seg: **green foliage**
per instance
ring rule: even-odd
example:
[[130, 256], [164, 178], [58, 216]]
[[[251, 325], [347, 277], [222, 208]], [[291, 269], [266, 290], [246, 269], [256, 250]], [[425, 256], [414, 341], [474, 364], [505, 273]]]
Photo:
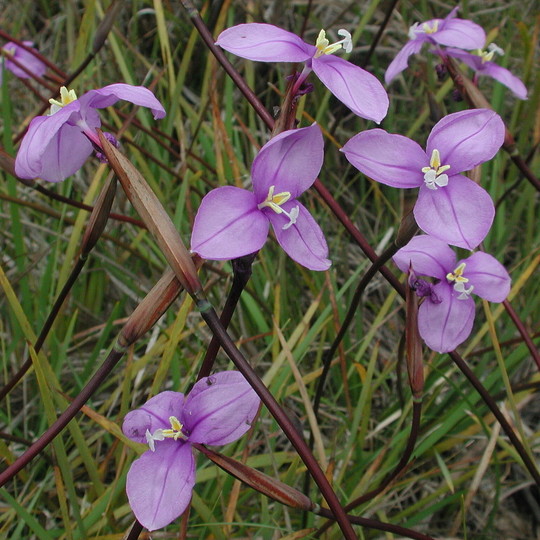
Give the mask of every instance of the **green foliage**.
[[[158, 124], [147, 110], [139, 109], [131, 122], [132, 106], [123, 104], [101, 114], [109, 131], [123, 130], [122, 148], [152, 187], [188, 246], [194, 216], [203, 195], [218, 185], [246, 185], [255, 153], [270, 137], [267, 129], [201, 42], [179, 2], [134, 0], [123, 5], [105, 45], [71, 85], [80, 93], [115, 82], [151, 85], [169, 114]], [[193, 383], [211, 336], [191, 301], [181, 296], [145, 337], [137, 342], [60, 437], [0, 491], [0, 536], [12, 539], [121, 539], [134, 520], [124, 492], [127, 469], [141, 448], [124, 438], [119, 427], [126, 412], [165, 388], [185, 392]], [[504, 520], [512, 522], [521, 538], [532, 538], [534, 524], [512, 494], [528, 490], [529, 476], [514, 448], [498, 429], [490, 411], [449, 357], [424, 350], [425, 387], [420, 433], [410, 466], [388, 490], [354, 510], [356, 514], [406, 526], [437, 537], [509, 538]], [[132, 218], [132, 222], [111, 219], [59, 313], [41, 354], [32, 354], [33, 368], [1, 403], [0, 457], [9, 464], [56, 419], [83, 387], [112, 347], [119, 328], [166, 269], [165, 258], [122, 194], [118, 192], [112, 212]], [[302, 199], [326, 233], [333, 265], [327, 273], [308, 272], [283, 255], [272, 237], [257, 257], [250, 280], [232, 319], [231, 332], [257, 372], [305, 434], [310, 432], [305, 405], [287, 355], [291, 355], [312, 400], [321, 374], [321, 357], [336, 335], [368, 260], [316, 194], [309, 192]], [[397, 465], [409, 438], [412, 404], [400, 342], [404, 331], [404, 303], [379, 273], [369, 284], [353, 324], [333, 364], [322, 401], [319, 426], [328, 476], [343, 505], [377, 486]], [[1, 379], [6, 383], [24, 362], [78, 256], [89, 213], [53, 199], [0, 170], [1, 253], [0, 268], [0, 331]], [[304, 127], [316, 119], [326, 135], [326, 156], [321, 179], [378, 254], [390, 244], [413, 195], [377, 184], [352, 170], [337, 149], [354, 134], [373, 125], [349, 113], [316, 81], [313, 92], [301, 100], [299, 122]], [[506, 265], [513, 279], [510, 303], [538, 344], [540, 314], [538, 194], [503, 152], [481, 169], [480, 181], [497, 203], [495, 223], [483, 247]], [[478, 304], [475, 331], [459, 351], [504, 411], [511, 411], [525, 447], [538, 459], [538, 370], [504, 307], [492, 305], [485, 313]], [[539, 28], [533, 17], [534, 2], [471, 1], [460, 12], [484, 27], [507, 53], [505, 65], [526, 82], [531, 99], [520, 103], [501, 85], [483, 78], [479, 85], [516, 138], [518, 148], [536, 174], [540, 173], [538, 111], [540, 82], [533, 80]], [[188, 538], [284, 538], [304, 528], [322, 526], [324, 519], [284, 507], [242, 485], [199, 455], [197, 480], [188, 523]], [[389, 2], [313, 2], [310, 12], [305, 3], [232, 1], [198, 3], [214, 37], [227, 26], [250, 20], [270, 22], [298, 32], [307, 16], [305, 40], [314, 41], [320, 28], [351, 28], [357, 44], [349, 60], [361, 63], [384, 18]], [[91, 50], [94, 33], [110, 2], [106, 0], [10, 3], [4, 9], [4, 31], [20, 39], [32, 39], [43, 54], [68, 74], [75, 70]], [[410, 59], [410, 68], [389, 88], [391, 108], [381, 127], [391, 132], [405, 134], [423, 144], [433, 124], [445, 114], [466, 108], [452, 99], [452, 81], [438, 82], [433, 73], [435, 57], [426, 53]], [[251, 435], [222, 451], [301, 490], [306, 469], [265, 408]], [[408, 27], [415, 21], [444, 16], [450, 9], [428, 2], [402, 2], [395, 11], [367, 67], [379, 78], [405, 40]], [[43, 104], [18, 79], [4, 71], [1, 113], [3, 149], [12, 157], [17, 150], [12, 141]], [[254, 63], [230, 57], [270, 112], [279, 104], [291, 66]], [[109, 171], [95, 160], [88, 160], [82, 170], [62, 184], [40, 186], [70, 199], [92, 205]], [[209, 261], [199, 273], [214, 306], [221, 308], [231, 284], [231, 264]], [[181, 529], [180, 519], [166, 529], [171, 538]], [[382, 537], [366, 527], [358, 533], [364, 538]], [[215, 368], [232, 367], [220, 352]], [[327, 538], [341, 538], [336, 526], [331, 528]], [[44, 98], [49, 91], [30, 81]], [[323, 503], [315, 487], [310, 498]]]

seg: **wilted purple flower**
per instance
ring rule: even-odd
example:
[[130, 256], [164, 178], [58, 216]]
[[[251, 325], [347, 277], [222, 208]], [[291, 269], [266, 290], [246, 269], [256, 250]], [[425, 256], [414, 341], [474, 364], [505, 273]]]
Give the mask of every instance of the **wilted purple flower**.
[[99, 139], [95, 130], [102, 124], [96, 109], [108, 107], [120, 100], [125, 100], [137, 105], [150, 108], [156, 119], [165, 117], [165, 109], [148, 88], [119, 83], [87, 92], [78, 99], [74, 91], [62, 87], [60, 101], [51, 100], [50, 116], [36, 116], [31, 122], [27, 132], [21, 143], [15, 162], [15, 173], [22, 178], [40, 178], [52, 182], [60, 182], [80, 169], [95, 147], [100, 148]]
[[476, 252], [469, 257], [457, 262], [454, 251], [445, 243], [433, 237], [424, 235], [415, 237], [403, 248], [398, 251], [393, 259], [402, 272], [409, 272], [410, 267], [417, 274], [434, 278], [440, 281], [431, 285], [432, 289], [429, 295], [423, 289], [421, 296], [425, 297], [419, 308], [418, 317], [418, 327], [420, 335], [430, 348], [440, 353], [452, 351], [466, 339], [471, 332], [475, 315], [475, 306], [471, 292], [491, 302], [501, 302], [506, 299], [510, 290], [511, 280], [505, 268], [490, 255], [483, 252]]
[[342, 48], [347, 52], [352, 51], [351, 34], [342, 28], [338, 33], [344, 39], [330, 45], [324, 30], [320, 31], [315, 46], [307, 43], [293, 33], [269, 24], [250, 23], [235, 26], [224, 30], [218, 37], [216, 44], [233, 54], [250, 60], [268, 62], [305, 62], [305, 67], [296, 83], [297, 89], [312, 70], [329, 90], [353, 112], [359, 116], [379, 123], [386, 115], [389, 103], [387, 94], [380, 82], [368, 72], [332, 54]]
[[523, 100], [527, 99], [527, 89], [521, 80], [504, 67], [498, 65], [492, 61], [495, 54], [501, 55], [505, 52], [493, 43], [488, 46], [487, 51], [479, 49], [471, 53], [455, 48], [449, 48], [444, 50], [441, 54], [457, 58], [473, 69], [477, 75], [486, 75], [496, 80], [504, 85], [511, 90], [516, 97]]
[[191, 240], [191, 250], [206, 259], [222, 260], [233, 259], [258, 251], [266, 241], [271, 222], [278, 242], [293, 260], [312, 270], [326, 270], [332, 263], [327, 259], [328, 248], [322, 231], [306, 208], [295, 199], [314, 183], [323, 163], [323, 138], [317, 123], [309, 127], [283, 132], [273, 138], [260, 150], [253, 163], [251, 173], [254, 192], [231, 186], [220, 187], [211, 191], [203, 198], [195, 219]]
[[418, 199], [414, 208], [414, 215], [418, 225], [423, 231], [452, 245], [473, 249], [485, 238], [491, 226], [494, 215], [494, 205], [488, 193], [473, 181], [459, 173], [466, 171], [492, 158], [503, 144], [505, 132], [504, 123], [496, 113], [487, 109], [475, 109], [454, 113], [446, 116], [435, 125], [428, 138], [426, 152], [415, 142], [403, 136], [377, 129], [361, 132], [346, 143], [342, 150], [349, 161], [364, 174], [377, 181], [390, 186], [402, 188], [420, 187]]
[[197, 381], [187, 396], [177, 392], [165, 391], [150, 399], [142, 407], [127, 414], [122, 428], [125, 435], [134, 441], [148, 444], [150, 449], [133, 462], [127, 476], [126, 489], [130, 506], [139, 522], [150, 531], [164, 527], [182, 514], [189, 504], [195, 480], [195, 462], [191, 447], [193, 443], [213, 445], [223, 445], [235, 441], [248, 431], [258, 411], [260, 401], [253, 389], [238, 371], [224, 371]]
[[[34, 75], [40, 77], [45, 73], [47, 68], [45, 64], [34, 55], [15, 43], [11, 42], [7, 42], [2, 48], [3, 53], [5, 58], [4, 63], [5, 68], [9, 70], [18, 77], [23, 79], [30, 78]], [[29, 70], [31, 73], [26, 72], [9, 59], [13, 59]], [[23, 41], [23, 44], [29, 47], [33, 46], [33, 41]], [[0, 78], [1, 76], [1, 69], [0, 71]]]
[[459, 7], [455, 7], [445, 19], [434, 19], [421, 23], [415, 23], [409, 30], [409, 40], [390, 64], [385, 74], [385, 81], [388, 85], [397, 75], [407, 68], [409, 56], [418, 53], [425, 43], [454, 47], [462, 49], [478, 49], [484, 46], [486, 36], [484, 30], [479, 25], [467, 20], [454, 18]]

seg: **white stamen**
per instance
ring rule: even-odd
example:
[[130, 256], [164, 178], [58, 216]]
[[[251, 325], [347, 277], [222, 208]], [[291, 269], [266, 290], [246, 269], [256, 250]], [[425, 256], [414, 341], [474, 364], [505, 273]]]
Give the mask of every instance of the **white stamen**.
[[498, 56], [503, 56], [504, 54], [504, 50], [496, 45], [495, 43], [492, 43], [487, 46], [489, 52], [495, 52], [493, 53], [500, 55]]
[[329, 40], [327, 39], [325, 30], [321, 30], [316, 41], [317, 52], [315, 54], [315, 58], [328, 54], [332, 54], [342, 48], [348, 53], [352, 51], [352, 38], [350, 33], [344, 29], [340, 29], [337, 34], [343, 37], [343, 39], [334, 43], [330, 44]]
[[295, 224], [299, 214], [299, 206], [296, 206], [291, 209], [289, 213], [285, 212], [287, 211], [282, 210], [282, 213], [286, 215], [289, 219], [290, 221], [282, 227], [282, 230], [286, 230], [292, 226], [294, 224]]
[[456, 282], [454, 285], [454, 290], [459, 293], [460, 293], [458, 297], [459, 300], [465, 300], [469, 298], [474, 288], [472, 285], [467, 289], [464, 282]]
[[415, 23], [409, 28], [408, 35], [409, 39], [412, 40], [416, 39], [416, 33], [420, 24], [419, 22]]
[[352, 42], [352, 38], [351, 33], [344, 29], [339, 29], [337, 33], [344, 38], [341, 42], [342, 46], [346, 53], [350, 53], [351, 52], [353, 47]]
[[426, 186], [430, 189], [435, 190], [439, 187], [444, 187], [448, 185], [449, 179], [448, 175], [442, 174], [451, 167], [448, 165], [441, 165], [439, 150], [433, 149], [429, 167], [424, 167], [421, 169], [424, 174], [424, 179]]
[[162, 429], [157, 429], [152, 435], [148, 429], [146, 431], [146, 438], [147, 444], [148, 444], [151, 451], [154, 452], [155, 450], [155, 442], [153, 441], [163, 441], [165, 437], [164, 437]]

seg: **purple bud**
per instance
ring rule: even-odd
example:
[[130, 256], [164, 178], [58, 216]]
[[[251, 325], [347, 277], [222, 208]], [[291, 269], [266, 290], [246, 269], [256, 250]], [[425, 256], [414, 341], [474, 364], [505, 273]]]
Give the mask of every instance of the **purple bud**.
[[[120, 148], [120, 144], [119, 142], [114, 135], [109, 132], [103, 132], [104, 137], [116, 148]], [[97, 149], [95, 154], [98, 159], [101, 163], [108, 163], [108, 161], [104, 153]]]

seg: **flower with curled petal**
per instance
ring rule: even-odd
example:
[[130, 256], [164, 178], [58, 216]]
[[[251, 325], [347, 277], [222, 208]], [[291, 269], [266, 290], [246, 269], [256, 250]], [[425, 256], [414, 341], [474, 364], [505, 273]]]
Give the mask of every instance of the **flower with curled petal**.
[[133, 462], [127, 476], [126, 489], [130, 506], [139, 522], [150, 531], [164, 527], [182, 514], [189, 504], [195, 480], [195, 462], [192, 450], [192, 444], [224, 445], [235, 441], [248, 431], [258, 411], [260, 400], [245, 378], [237, 371], [225, 371], [203, 378], [197, 382], [187, 396], [177, 392], [165, 391], [153, 397], [140, 408], [127, 414], [122, 427], [124, 434], [133, 441], [148, 444], [150, 449]]
[[231, 186], [220, 187], [209, 192], [203, 199], [195, 218], [191, 240], [191, 250], [206, 259], [221, 260], [233, 259], [256, 252], [264, 245], [271, 223], [278, 242], [293, 260], [312, 270], [327, 270], [331, 263], [327, 258], [328, 248], [323, 234], [319, 226], [305, 207], [297, 201], [298, 197], [314, 183], [322, 166], [324, 149], [322, 134], [316, 123], [309, 127], [283, 132], [273, 138], [260, 150], [253, 163], [251, 173], [254, 192]]
[[[7, 42], [2, 48], [2, 52], [5, 57], [4, 64], [5, 68], [12, 72], [16, 76], [22, 79], [30, 78], [34, 75], [40, 77], [46, 72], [47, 67], [42, 61], [27, 50], [13, 42]], [[35, 50], [32, 41], [22, 41], [24, 45]], [[12, 61], [13, 59], [29, 71], [26, 71]], [[1, 69], [0, 71], [0, 82], [1, 80]]]
[[426, 152], [415, 142], [403, 136], [377, 129], [361, 132], [348, 141], [342, 149], [346, 157], [356, 168], [369, 177], [386, 185], [402, 188], [420, 187], [418, 199], [414, 208], [414, 214], [417, 224], [423, 231], [452, 245], [469, 249], [475, 248], [487, 235], [494, 217], [494, 205], [488, 193], [473, 181], [459, 173], [467, 171], [492, 158], [503, 144], [505, 133], [504, 123], [494, 111], [486, 109], [473, 109], [447, 115], [436, 124], [428, 137]]
[[60, 182], [80, 169], [95, 148], [100, 149], [100, 144], [96, 129], [102, 125], [97, 110], [113, 105], [119, 100], [125, 100], [139, 106], [150, 108], [156, 120], [165, 116], [164, 108], [151, 91], [143, 87], [120, 83], [109, 85], [100, 89], [92, 90], [78, 98], [73, 90], [68, 91], [64, 86], [61, 90], [60, 100], [50, 100], [51, 107], [49, 116], [37, 116], [31, 121], [27, 132], [22, 141], [15, 160], [15, 172], [21, 178], [40, 178], [52, 182]]
[[412, 283], [418, 295], [424, 298], [419, 308], [418, 317], [418, 328], [421, 337], [432, 350], [442, 353], [452, 351], [470, 336], [475, 316], [475, 304], [471, 292], [491, 302], [501, 302], [505, 300], [510, 290], [511, 280], [505, 268], [490, 255], [483, 252], [477, 252], [465, 259], [456, 262], [455, 253], [446, 243], [427, 235], [415, 237], [392, 258], [401, 271], [409, 272], [411, 268], [414, 274], [435, 278], [439, 282], [432, 284], [420, 279]]
[[516, 97], [523, 100], [527, 99], [527, 89], [522, 81], [507, 69], [499, 65], [493, 61], [495, 55], [503, 55], [504, 51], [492, 43], [485, 50], [479, 49], [472, 52], [468, 52], [455, 48], [448, 48], [438, 54], [450, 56], [458, 59], [474, 70], [477, 76], [485, 75], [492, 78], [509, 88]]
[[342, 48], [347, 52], [352, 51], [351, 34], [342, 28], [338, 33], [343, 39], [335, 43], [330, 43], [324, 30], [320, 31], [315, 45], [309, 44], [293, 33], [269, 24], [257, 23], [239, 24], [227, 29], [218, 36], [216, 44], [231, 53], [250, 60], [268, 62], [305, 62], [305, 67], [295, 84], [298, 89], [310, 72], [314, 71], [317, 76], [333, 95], [348, 107], [356, 115], [379, 123], [386, 115], [389, 103], [387, 94], [380, 82], [371, 74], [359, 67], [332, 54]]
[[455, 7], [444, 19], [434, 19], [421, 23], [415, 23], [409, 30], [409, 40], [399, 52], [388, 67], [385, 76], [385, 82], [389, 85], [397, 75], [407, 68], [409, 56], [419, 53], [425, 43], [459, 48], [468, 50], [482, 48], [486, 39], [485, 31], [478, 25], [470, 21], [454, 17], [459, 7]]

